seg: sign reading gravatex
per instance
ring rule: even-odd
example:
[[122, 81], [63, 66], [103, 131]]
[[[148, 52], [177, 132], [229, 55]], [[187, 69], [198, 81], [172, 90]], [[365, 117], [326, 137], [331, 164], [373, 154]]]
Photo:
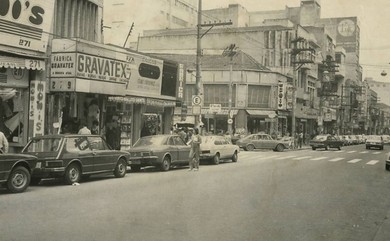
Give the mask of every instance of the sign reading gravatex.
[[0, 34], [1, 32], [0, 44], [14, 47], [42, 52], [46, 52], [47, 45], [49, 34], [53, 20], [54, 6], [55, 1], [39, 0], [0, 0]]
[[[161, 86], [163, 61], [135, 54], [133, 55], [121, 53], [115, 53], [115, 59], [81, 53], [53, 53], [51, 59], [51, 76], [54, 83], [56, 78], [64, 79], [69, 78], [75, 78], [102, 81], [109, 82], [126, 83], [126, 91], [130, 95], [132, 94], [161, 95]], [[54, 90], [52, 86], [50, 90]]]

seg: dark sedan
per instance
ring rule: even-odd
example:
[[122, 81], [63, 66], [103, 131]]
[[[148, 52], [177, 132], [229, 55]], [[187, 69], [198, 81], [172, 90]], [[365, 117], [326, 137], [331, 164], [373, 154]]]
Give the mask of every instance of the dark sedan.
[[179, 135], [154, 135], [152, 136], [146, 136], [139, 139], [129, 151], [130, 155], [129, 165], [133, 171], [139, 171], [141, 167], [152, 166], [159, 167], [161, 171], [167, 171], [173, 166], [184, 165], [188, 165], [190, 148], [183, 140]]
[[342, 147], [344, 142], [339, 138], [335, 136], [329, 135], [317, 135], [310, 141], [310, 145], [312, 148], [312, 150], [316, 150], [318, 148], [323, 148], [326, 150], [328, 150], [330, 148], [336, 148], [339, 150], [341, 150], [341, 145]]
[[32, 173], [31, 183], [38, 184], [42, 178], [47, 178], [51, 177], [58, 178], [63, 178], [67, 184], [72, 184], [80, 181], [82, 176], [88, 176], [93, 174], [108, 173], [112, 173], [117, 177], [123, 177], [126, 175], [127, 163], [129, 156], [128, 152], [112, 150], [101, 136], [93, 135], [73, 135], [49, 135], [32, 138], [27, 145], [23, 148], [22, 153], [34, 155], [38, 157], [38, 161], [36, 165], [37, 169]]
[[17, 154], [11, 153], [13, 154], [0, 154], [0, 184], [6, 187], [9, 191], [13, 193], [17, 193], [22, 192], [26, 190], [30, 183], [31, 173], [34, 168], [35, 168], [37, 160], [36, 156], [29, 155]]

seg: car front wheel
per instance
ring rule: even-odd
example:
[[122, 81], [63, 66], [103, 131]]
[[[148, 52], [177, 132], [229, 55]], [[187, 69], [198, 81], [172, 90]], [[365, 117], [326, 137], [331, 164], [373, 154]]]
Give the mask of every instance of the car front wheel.
[[8, 180], [7, 183], [7, 188], [10, 192], [15, 193], [19, 193], [25, 191], [28, 186], [29, 186], [31, 177], [29, 172], [26, 168], [21, 166], [17, 166], [12, 170]]
[[167, 156], [165, 156], [160, 166], [161, 171], [168, 171], [170, 169], [171, 161], [169, 157]]
[[276, 147], [276, 151], [280, 152], [284, 151], [284, 146], [282, 144], [278, 144]]
[[72, 185], [72, 184], [80, 181], [81, 177], [81, 169], [79, 165], [75, 163], [69, 165], [65, 172], [65, 180], [66, 184]]
[[238, 156], [237, 151], [233, 154], [232, 158], [232, 162], [237, 162], [238, 160]]
[[247, 145], [245, 149], [248, 151], [253, 151], [255, 149], [254, 145], [250, 144], [248, 145]]
[[114, 171], [114, 176], [117, 178], [121, 178], [125, 176], [126, 174], [127, 168], [127, 164], [126, 162], [122, 157], [118, 162]]
[[218, 153], [213, 157], [212, 162], [214, 165], [218, 165], [220, 161], [220, 158]]

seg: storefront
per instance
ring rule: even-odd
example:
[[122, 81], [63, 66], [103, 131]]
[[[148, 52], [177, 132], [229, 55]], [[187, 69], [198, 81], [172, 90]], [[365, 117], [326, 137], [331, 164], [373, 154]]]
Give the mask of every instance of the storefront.
[[[8, 140], [10, 145], [9, 152], [18, 152], [27, 142], [30, 137], [45, 134], [44, 131], [46, 112], [45, 106], [46, 90], [46, 84], [45, 61], [50, 29], [51, 29], [54, 6], [54, 1], [35, 0], [30, 7], [22, 10], [17, 7], [17, 1], [11, 7], [2, 9], [0, 29], [0, 130], [4, 133]], [[43, 13], [38, 16], [34, 16], [38, 13]]]

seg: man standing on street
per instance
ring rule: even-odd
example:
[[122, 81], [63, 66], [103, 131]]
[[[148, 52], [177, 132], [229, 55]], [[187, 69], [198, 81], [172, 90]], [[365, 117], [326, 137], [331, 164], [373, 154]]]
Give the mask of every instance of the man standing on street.
[[189, 171], [193, 170], [194, 167], [197, 172], [199, 169], [200, 149], [200, 145], [202, 141], [200, 136], [198, 128], [194, 128], [194, 132], [188, 144], [192, 145], [191, 146], [189, 157]]

